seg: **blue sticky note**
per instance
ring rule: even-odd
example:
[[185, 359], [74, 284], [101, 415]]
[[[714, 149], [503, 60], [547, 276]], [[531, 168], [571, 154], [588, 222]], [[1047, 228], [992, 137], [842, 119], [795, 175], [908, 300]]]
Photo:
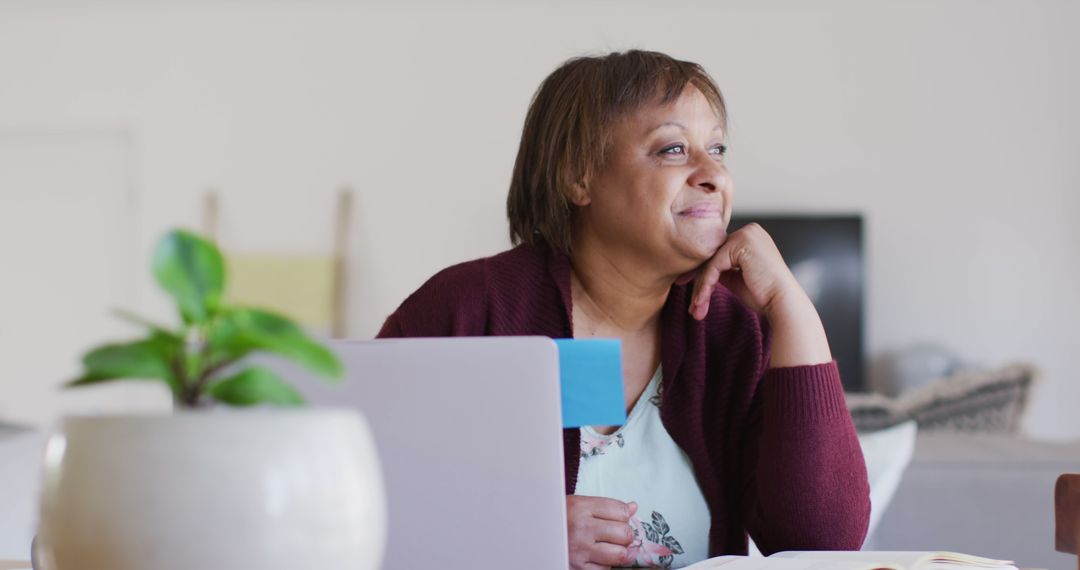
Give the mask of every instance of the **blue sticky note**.
[[598, 339], [555, 339], [559, 355], [563, 427], [571, 428], [589, 425], [602, 426], [622, 425], [626, 419], [620, 340]]

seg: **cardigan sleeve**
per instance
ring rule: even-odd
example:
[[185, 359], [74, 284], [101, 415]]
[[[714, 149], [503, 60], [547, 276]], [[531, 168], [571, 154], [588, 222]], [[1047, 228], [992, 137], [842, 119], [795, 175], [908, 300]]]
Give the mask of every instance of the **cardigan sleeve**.
[[742, 513], [748, 532], [765, 555], [784, 550], [858, 550], [862, 545], [869, 524], [870, 504], [866, 467], [852, 421], [845, 404], [836, 360], [823, 364], [769, 369], [769, 334], [767, 321], [761, 317], [761, 347], [758, 366], [760, 380], [752, 399], [742, 457]]

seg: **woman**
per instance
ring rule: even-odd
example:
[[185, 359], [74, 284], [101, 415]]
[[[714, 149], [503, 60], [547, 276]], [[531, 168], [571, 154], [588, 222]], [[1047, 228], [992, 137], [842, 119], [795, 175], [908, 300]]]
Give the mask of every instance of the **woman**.
[[565, 474], [571, 567], [600, 568], [622, 565], [682, 566], [714, 555], [746, 553], [748, 532], [764, 553], [795, 549], [859, 549], [869, 520], [869, 498], [865, 467], [820, 319], [766, 232], [754, 224], [727, 235], [734, 189], [725, 162], [726, 109], [719, 89], [701, 67], [656, 52], [634, 51], [568, 60], [542, 83], [528, 111], [507, 200], [513, 250], [448, 268], [431, 278], [387, 319], [379, 336], [512, 335], [622, 339], [627, 422], [622, 428], [565, 429]]

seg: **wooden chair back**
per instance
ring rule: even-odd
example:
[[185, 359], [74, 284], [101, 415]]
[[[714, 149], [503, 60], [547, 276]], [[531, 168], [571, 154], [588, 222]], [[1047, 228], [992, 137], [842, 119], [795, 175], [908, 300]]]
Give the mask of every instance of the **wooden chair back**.
[[[1055, 488], [1055, 532], [1056, 536], [1055, 545], [1057, 551], [1074, 554], [1080, 554], [1080, 501], [1080, 474], [1063, 474], [1058, 478]], [[1078, 558], [1078, 570], [1080, 570], [1080, 558]]]

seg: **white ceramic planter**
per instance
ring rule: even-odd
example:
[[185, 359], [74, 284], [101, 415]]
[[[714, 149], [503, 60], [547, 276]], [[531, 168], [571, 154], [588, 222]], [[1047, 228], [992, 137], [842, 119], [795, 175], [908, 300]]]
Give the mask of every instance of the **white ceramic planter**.
[[354, 412], [317, 410], [229, 411], [179, 413], [161, 417], [91, 417], [66, 419], [47, 447], [38, 548], [42, 570], [220, 570], [375, 569], [381, 564], [386, 542], [385, 498], [375, 446], [366, 422]]

